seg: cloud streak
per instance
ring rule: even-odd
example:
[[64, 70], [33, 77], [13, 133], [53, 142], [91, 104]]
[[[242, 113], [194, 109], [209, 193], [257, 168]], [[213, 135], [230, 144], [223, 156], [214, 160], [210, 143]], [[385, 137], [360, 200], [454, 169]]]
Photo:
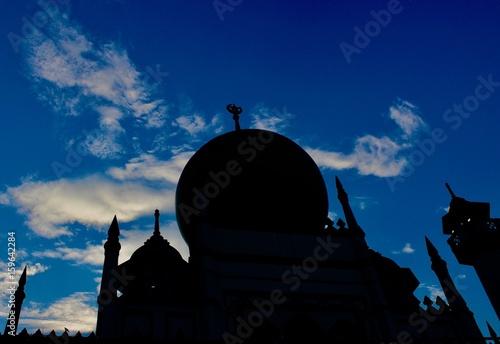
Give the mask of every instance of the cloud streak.
[[281, 111], [275, 108], [271, 109], [261, 103], [257, 105], [250, 111], [250, 115], [252, 119], [252, 128], [263, 129], [280, 133], [283, 133], [286, 128], [290, 125], [291, 120], [294, 116], [287, 112], [286, 107]]
[[53, 238], [63, 235], [71, 236], [73, 231], [69, 225], [78, 222], [85, 225], [98, 227], [109, 225], [111, 216], [115, 214], [125, 222], [130, 221], [149, 213], [156, 208], [172, 213], [174, 209], [174, 189], [170, 187], [154, 188], [137, 181], [118, 181], [99, 175], [94, 175], [76, 179], [63, 179], [49, 182], [37, 181], [26, 181], [19, 186], [7, 188], [7, 192], [11, 200], [11, 205], [15, 206], [19, 212], [27, 217], [26, 223], [37, 235], [47, 238]]
[[423, 120], [416, 112], [416, 107], [412, 104], [406, 101], [400, 101], [395, 105], [390, 107], [389, 112], [389, 116], [397, 125], [400, 131], [399, 135], [393, 137], [385, 136], [379, 137], [372, 135], [367, 135], [360, 137], [355, 140], [353, 149], [351, 153], [344, 153], [320, 149], [316, 148], [306, 147], [306, 150], [321, 168], [339, 170], [352, 169], [356, 169], [360, 175], [373, 175], [379, 177], [390, 177], [399, 175], [407, 165], [408, 161], [404, 154], [414, 145], [414, 139], [421, 132], [426, 130], [427, 126]]
[[23, 306], [22, 314], [19, 324], [20, 329], [26, 327], [29, 333], [34, 333], [37, 329], [41, 329], [43, 334], [47, 334], [53, 329], [59, 333], [63, 333], [65, 327], [73, 331], [79, 331], [83, 333], [89, 333], [95, 330], [95, 326], [97, 314], [97, 309], [95, 305], [95, 301], [97, 297], [97, 293], [89, 292], [76, 292], [58, 300], [47, 306], [39, 303], [31, 302]]
[[434, 301], [435, 301], [437, 296], [438, 296], [447, 302], [446, 296], [441, 288], [435, 285], [428, 285], [425, 283], [421, 283], [418, 288], [422, 288], [427, 289], [430, 294], [429, 298]]
[[398, 254], [402, 253], [409, 254], [413, 254], [415, 251], [415, 249], [411, 247], [411, 243], [406, 243], [404, 247], [400, 250], [395, 250], [390, 252], [393, 254]]
[[[99, 269], [103, 266], [104, 260], [104, 249], [103, 247], [107, 234], [102, 234], [103, 239], [101, 243], [96, 245], [90, 243], [86, 243], [86, 247], [82, 249], [73, 247], [63, 246], [53, 248], [40, 251], [33, 251], [32, 257], [47, 259], [55, 259], [67, 261], [74, 265], [88, 265], [98, 267]], [[145, 241], [149, 239], [153, 233], [153, 229], [146, 230], [128, 229], [123, 224], [118, 217], [120, 229], [120, 239], [121, 246], [119, 258], [119, 264], [129, 259], [136, 250], [143, 245]], [[189, 256], [188, 248], [178, 230], [176, 222], [171, 221], [164, 224], [160, 229], [162, 236], [168, 240], [174, 248], [176, 248], [183, 257], [187, 260]], [[151, 223], [153, 223], [153, 216], [151, 216]]]
[[[78, 27], [69, 21], [65, 16], [57, 15], [49, 22], [44, 33], [37, 31], [30, 36], [26, 47], [27, 63], [29, 72], [40, 99], [48, 103], [56, 113], [68, 116], [77, 116], [96, 117], [98, 125], [108, 139], [89, 143], [89, 152], [99, 158], [104, 159], [118, 156], [124, 150], [118, 142], [125, 131], [121, 122], [130, 117], [134, 118], [136, 124], [146, 128], [160, 128], [166, 123], [168, 105], [162, 100], [152, 98], [153, 87], [145, 82], [145, 76], [140, 73], [129, 58], [127, 52], [114, 43], [96, 44]], [[100, 149], [104, 144], [113, 147], [107, 151]]]

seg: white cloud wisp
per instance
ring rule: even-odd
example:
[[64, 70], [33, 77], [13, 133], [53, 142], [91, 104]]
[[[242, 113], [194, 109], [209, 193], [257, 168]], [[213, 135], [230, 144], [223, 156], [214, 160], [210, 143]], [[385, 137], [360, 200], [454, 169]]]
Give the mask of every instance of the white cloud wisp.
[[343, 153], [308, 147], [306, 147], [306, 150], [321, 168], [338, 170], [351, 169], [357, 169], [360, 175], [372, 175], [380, 177], [390, 177], [399, 175], [408, 164], [408, 160], [404, 155], [414, 144], [413, 140], [421, 131], [426, 130], [427, 126], [421, 117], [416, 114], [416, 107], [407, 101], [401, 101], [390, 108], [390, 118], [394, 120], [402, 132], [399, 136], [392, 138], [388, 136], [377, 137], [373, 135], [366, 135], [356, 139], [352, 153]]

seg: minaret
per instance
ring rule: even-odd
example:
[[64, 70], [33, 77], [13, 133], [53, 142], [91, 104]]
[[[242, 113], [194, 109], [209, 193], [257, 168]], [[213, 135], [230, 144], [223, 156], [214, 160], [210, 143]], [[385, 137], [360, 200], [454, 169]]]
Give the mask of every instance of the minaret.
[[479, 339], [483, 337], [475, 320], [473, 314], [468, 307], [465, 301], [455, 286], [447, 268], [447, 264], [439, 255], [437, 250], [427, 237], [425, 237], [426, 245], [428, 254], [431, 260], [431, 267], [438, 278], [441, 286], [444, 292], [451, 310], [451, 314], [455, 320], [457, 326], [461, 331], [465, 339], [469, 339], [468, 343], [478, 343], [485, 344], [484, 340]]
[[18, 323], [23, 302], [26, 296], [24, 291], [24, 287], [26, 283], [27, 277], [27, 267], [26, 265], [19, 280], [17, 289], [13, 294], [14, 285], [9, 290], [11, 296], [9, 302], [9, 312], [6, 325], [4, 332], [4, 336], [7, 335], [15, 336], [17, 332]]
[[348, 196], [343, 187], [340, 181], [337, 176], [335, 176], [336, 186], [338, 194], [338, 198], [341, 204], [347, 224], [347, 227], [354, 232], [361, 235], [365, 238], [365, 233], [358, 224], [352, 210], [348, 201]]
[[117, 289], [113, 282], [116, 281], [116, 278], [118, 266], [118, 258], [121, 245], [119, 242], [119, 235], [120, 233], [116, 215], [115, 215], [108, 231], [108, 237], [106, 242], [104, 245], [104, 260], [100, 291], [98, 299], [98, 305], [99, 303], [97, 319], [96, 334], [98, 337], [105, 338], [114, 336], [114, 317], [115, 303], [117, 296]]
[[490, 204], [486, 202], [471, 202], [455, 195], [447, 183], [446, 185], [452, 197], [448, 214], [442, 216], [443, 233], [451, 236], [447, 241], [460, 264], [473, 266], [498, 317], [500, 320], [500, 274], [497, 272], [500, 265], [500, 219], [494, 219], [490, 218]]

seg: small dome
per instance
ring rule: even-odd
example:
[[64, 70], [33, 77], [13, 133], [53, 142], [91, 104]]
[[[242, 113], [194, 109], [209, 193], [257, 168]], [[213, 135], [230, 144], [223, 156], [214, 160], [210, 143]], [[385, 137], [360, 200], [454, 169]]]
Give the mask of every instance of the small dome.
[[217, 227], [296, 233], [318, 233], [324, 226], [328, 211], [328, 201], [326, 187], [319, 169], [313, 160], [299, 145], [282, 135], [264, 130], [246, 129], [226, 133], [211, 140], [198, 150], [186, 165], [181, 175], [176, 192], [176, 213], [178, 223], [185, 240], [189, 244], [197, 226], [204, 223]]
[[154, 234], [151, 238], [146, 241], [144, 245], [140, 247], [134, 252], [130, 258], [130, 262], [131, 262], [135, 265], [141, 266], [141, 264], [155, 265], [156, 264], [168, 264], [177, 263], [181, 261], [184, 261], [180, 253], [173, 247], [172, 247], [168, 241], [161, 237], [156, 237]]
[[177, 265], [186, 263], [179, 252], [175, 248], [171, 246], [169, 242], [161, 236], [159, 221], [160, 214], [158, 209], [156, 209], [154, 214], [155, 218], [155, 222], [153, 235], [139, 248], [134, 252], [129, 260], [130, 264], [138, 266], [145, 265], [153, 266], [158, 265]]
[[153, 235], [139, 248], [133, 253], [129, 260], [121, 264], [118, 268], [120, 274], [133, 277], [127, 282], [122, 291], [123, 294], [121, 298], [122, 302], [129, 302], [171, 305], [178, 303], [189, 298], [192, 291], [190, 286], [191, 282], [191, 275], [188, 264], [182, 257], [180, 253], [165, 239], [160, 235], [159, 226], [159, 211], [155, 210], [155, 229]]

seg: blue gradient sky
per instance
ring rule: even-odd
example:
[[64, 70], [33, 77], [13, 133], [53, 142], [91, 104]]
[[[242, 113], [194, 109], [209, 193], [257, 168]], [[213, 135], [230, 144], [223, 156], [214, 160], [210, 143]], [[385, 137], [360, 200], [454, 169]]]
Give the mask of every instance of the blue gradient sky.
[[[162, 233], [187, 259], [188, 252], [175, 223], [173, 198], [177, 179], [189, 157], [207, 140], [234, 128], [224, 105], [233, 102], [242, 107], [241, 126], [274, 130], [296, 141], [313, 156], [323, 173], [330, 195], [330, 210], [333, 217], [343, 216], [336, 198], [334, 174], [341, 178], [370, 247], [395, 260], [399, 265], [411, 268], [421, 283], [415, 294], [420, 298], [442, 293], [425, 251], [424, 235], [428, 235], [448, 263], [450, 272], [486, 335], [486, 319], [500, 332], [500, 325], [472, 268], [458, 265], [441, 233], [441, 220], [451, 199], [444, 186], [446, 180], [458, 195], [473, 201], [491, 201], [492, 217], [500, 215], [498, 172], [500, 149], [498, 142], [500, 98], [500, 3], [492, 0], [435, 2], [427, 1], [225, 1], [50, 1], [18, 1], [4, 4], [0, 15], [1, 119], [0, 247], [4, 247], [4, 258], [0, 259], [2, 291], [7, 289], [7, 232], [16, 231], [18, 269], [30, 264], [25, 304], [20, 327], [90, 332], [95, 326], [97, 293], [107, 227], [116, 213], [122, 230], [122, 262], [152, 234], [154, 209], [160, 208]], [[0, 315], [5, 316], [7, 296], [4, 292]]]

